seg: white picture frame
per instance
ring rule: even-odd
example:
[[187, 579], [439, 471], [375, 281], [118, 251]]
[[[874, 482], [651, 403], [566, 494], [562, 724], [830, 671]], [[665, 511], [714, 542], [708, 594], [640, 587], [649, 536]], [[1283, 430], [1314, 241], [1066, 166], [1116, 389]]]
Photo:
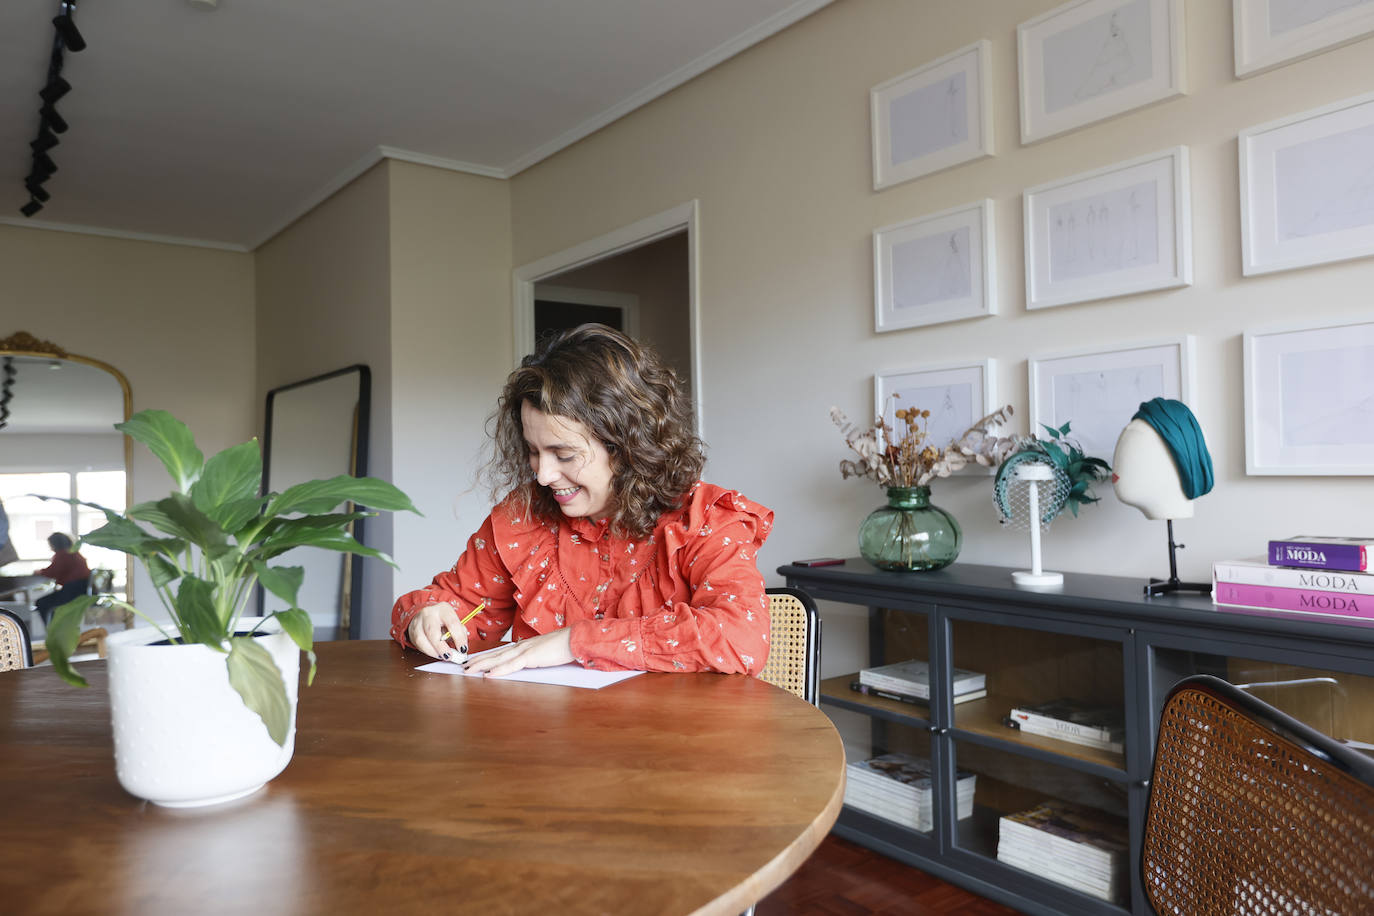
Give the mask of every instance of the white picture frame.
[[990, 83], [988, 71], [992, 45], [986, 38], [871, 88], [870, 95], [874, 191], [987, 156], [994, 155]]
[[992, 315], [996, 314], [994, 203], [989, 198], [877, 229], [873, 232], [875, 329], [876, 333]]
[[1185, 93], [1185, 55], [1182, 0], [1073, 0], [1017, 26], [1021, 144], [1028, 144]]
[[1359, 39], [1374, 32], [1374, 0], [1279, 0], [1233, 0], [1235, 77], [1245, 78]]
[[1238, 135], [1243, 275], [1250, 276], [1374, 255], [1374, 92], [1245, 129]]
[[1192, 281], [1192, 255], [1188, 148], [1181, 146], [1027, 189], [1023, 194], [1027, 309], [1039, 309], [1189, 285]]
[[1071, 425], [1069, 436], [1079, 442], [1085, 454], [1111, 461], [1117, 439], [1142, 403], [1158, 396], [1181, 401], [1191, 406], [1195, 389], [1193, 336], [1185, 335], [1170, 340], [1131, 344], [1108, 349], [1080, 350], [1029, 359], [1030, 427], [1034, 435], [1045, 439], [1044, 425], [1058, 429], [1068, 421]]
[[[995, 360], [990, 358], [971, 362], [952, 363], [916, 368], [884, 370], [874, 375], [874, 416], [882, 415], [891, 428], [896, 428], [895, 411], [898, 407], [918, 408], [932, 411], [926, 427], [928, 444], [941, 448], [960, 436], [976, 422], [996, 410], [993, 400], [996, 393]], [[979, 465], [969, 465], [963, 472], [974, 470], [992, 471]], [[894, 403], [888, 403], [889, 394], [899, 394]]]
[[1246, 471], [1248, 475], [1374, 475], [1374, 322], [1331, 325], [1305, 325], [1260, 331], [1248, 331], [1243, 334]]

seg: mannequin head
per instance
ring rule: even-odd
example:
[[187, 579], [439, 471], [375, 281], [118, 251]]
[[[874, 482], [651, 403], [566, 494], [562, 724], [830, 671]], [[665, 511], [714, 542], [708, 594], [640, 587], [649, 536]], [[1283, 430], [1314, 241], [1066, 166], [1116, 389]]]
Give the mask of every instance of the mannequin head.
[[1192, 500], [1210, 491], [1213, 484], [1212, 463], [1201, 429], [1190, 409], [1180, 401], [1157, 398], [1143, 404], [1119, 437], [1113, 461], [1113, 485], [1120, 500], [1139, 509], [1150, 519], [1190, 518], [1193, 514]]
[[1193, 516], [1193, 502], [1185, 496], [1173, 458], [1159, 433], [1144, 420], [1132, 419], [1118, 438], [1114, 455], [1112, 481], [1118, 500], [1135, 507], [1151, 520], [1189, 518]]

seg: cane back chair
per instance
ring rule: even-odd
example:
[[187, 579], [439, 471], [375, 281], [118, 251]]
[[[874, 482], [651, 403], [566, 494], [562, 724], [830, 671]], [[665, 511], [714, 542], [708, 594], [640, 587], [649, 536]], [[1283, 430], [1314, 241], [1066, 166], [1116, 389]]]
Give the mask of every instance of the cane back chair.
[[0, 671], [31, 667], [33, 663], [30, 639], [27, 627], [20, 616], [7, 609], [0, 608]]
[[1374, 761], [1222, 680], [1204, 675], [1181, 680], [1168, 694], [1161, 717], [1147, 808], [1141, 865], [1146, 896], [1157, 913], [1196, 915], [1374, 914]]
[[819, 684], [820, 625], [816, 606], [812, 598], [800, 590], [778, 587], [765, 590], [769, 600], [770, 640], [768, 660], [760, 675], [761, 679], [792, 692], [813, 704], [818, 704]]

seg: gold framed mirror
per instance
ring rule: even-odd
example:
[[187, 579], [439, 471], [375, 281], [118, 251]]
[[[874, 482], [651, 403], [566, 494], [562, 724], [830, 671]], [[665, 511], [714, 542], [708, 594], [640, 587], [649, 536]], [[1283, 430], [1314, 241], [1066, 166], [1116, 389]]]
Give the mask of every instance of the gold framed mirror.
[[[129, 379], [114, 366], [93, 357], [72, 353], [55, 343], [21, 331], [0, 340], [0, 496], [9, 519], [9, 537], [18, 556], [0, 568], [0, 593], [27, 598], [23, 586], [35, 587], [36, 572], [52, 559], [46, 536], [62, 532], [76, 538], [105, 523], [103, 515], [96, 510], [27, 496], [31, 493], [79, 498], [122, 511], [132, 502], [132, 440], [115, 430], [114, 424], [130, 419], [132, 402]], [[133, 562], [127, 554], [87, 545], [80, 548], [93, 572], [109, 570], [107, 591], [133, 603]], [[118, 615], [128, 625], [127, 615]]]

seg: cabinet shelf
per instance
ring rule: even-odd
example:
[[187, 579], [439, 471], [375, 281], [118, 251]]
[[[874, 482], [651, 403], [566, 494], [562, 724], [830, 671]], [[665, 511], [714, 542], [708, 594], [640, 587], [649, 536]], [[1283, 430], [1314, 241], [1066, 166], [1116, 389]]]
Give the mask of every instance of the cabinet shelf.
[[987, 696], [955, 707], [955, 728], [958, 732], [992, 738], [1016, 747], [1031, 748], [1124, 771], [1126, 764], [1125, 754], [1050, 737], [1027, 733], [1005, 725], [1003, 720], [1012, 708], [1020, 705], [1016, 700], [996, 695]]
[[869, 695], [851, 689], [850, 684], [859, 677], [856, 673], [821, 680], [821, 699], [822, 703], [870, 715], [876, 715], [889, 720], [920, 727], [928, 726], [929, 709], [927, 705], [911, 704]]
[[[1248, 687], [1256, 696], [1328, 735], [1374, 745], [1374, 626], [1263, 615], [1222, 614], [1204, 597], [1180, 594], [1143, 599], [1140, 579], [1068, 573], [1061, 588], [1041, 592], [1010, 587], [1010, 569], [958, 563], [941, 570], [909, 574], [881, 572], [860, 559], [825, 568], [782, 566], [777, 572], [817, 599], [869, 607], [866, 665], [919, 657], [929, 661], [930, 684], [947, 698], [955, 669], [984, 672], [989, 696], [965, 702], [918, 705], [862, 694], [849, 688], [857, 672], [822, 680], [821, 703], [832, 712], [852, 756], [902, 751], [934, 762], [935, 828], [927, 835], [846, 806], [836, 826], [844, 835], [1031, 914], [1098, 916], [1150, 913], [1135, 861], [1125, 863], [1128, 873], [1121, 900], [1106, 902], [996, 859], [1002, 816], [1059, 800], [1120, 821], [1121, 839], [1139, 855], [1153, 756], [1154, 730], [1168, 689], [1181, 678], [1205, 672]], [[1125, 741], [1120, 753], [1009, 728], [1003, 718], [1015, 707], [1068, 697], [1121, 710]], [[962, 771], [977, 774], [973, 816], [958, 820], [949, 808], [957, 793], [949, 781]]]

